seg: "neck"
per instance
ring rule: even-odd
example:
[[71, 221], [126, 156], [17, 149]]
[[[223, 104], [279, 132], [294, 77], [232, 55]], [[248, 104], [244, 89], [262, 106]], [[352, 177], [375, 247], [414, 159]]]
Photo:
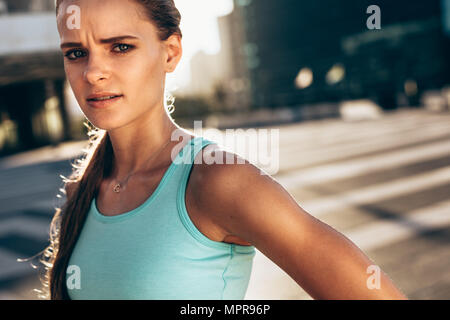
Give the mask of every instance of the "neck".
[[[161, 107], [161, 112], [152, 112], [146, 118], [142, 117], [123, 127], [108, 131], [113, 149], [114, 155], [112, 177], [117, 178], [122, 178], [136, 171], [149, 170], [160, 165], [167, 160], [162, 153], [149, 160], [154, 154], [159, 152], [164, 145], [171, 139], [172, 132], [178, 128], [167, 113]], [[169, 149], [168, 147], [163, 149]]]

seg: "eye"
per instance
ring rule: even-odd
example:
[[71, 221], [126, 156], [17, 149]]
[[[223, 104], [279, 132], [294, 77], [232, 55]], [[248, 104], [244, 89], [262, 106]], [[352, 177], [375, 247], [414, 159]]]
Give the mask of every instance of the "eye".
[[118, 44], [114, 46], [113, 51], [119, 53], [124, 53], [128, 51], [134, 47], [134, 46], [126, 44]]
[[70, 51], [69, 51], [64, 55], [70, 60], [78, 60], [76, 59], [81, 58], [87, 55], [86, 54], [86, 53], [81, 50], [75, 49]]

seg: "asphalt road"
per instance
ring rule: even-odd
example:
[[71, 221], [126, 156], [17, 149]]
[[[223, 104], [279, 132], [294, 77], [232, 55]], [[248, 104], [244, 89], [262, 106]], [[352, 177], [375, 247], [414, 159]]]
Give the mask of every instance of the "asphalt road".
[[[345, 235], [361, 248], [393, 281], [410, 299], [450, 299], [450, 113], [439, 113], [413, 109], [384, 114], [378, 119], [350, 122], [339, 119], [331, 119], [278, 126], [280, 137], [279, 171], [272, 176], [282, 184], [305, 210]], [[39, 288], [37, 273], [28, 262], [16, 262], [17, 258], [31, 257], [47, 245], [49, 223], [55, 209], [63, 200], [57, 198], [58, 190], [62, 185], [60, 174], [67, 176], [70, 172], [70, 158], [76, 155], [84, 143], [77, 142], [18, 155], [0, 160], [0, 299], [38, 299], [32, 288]], [[257, 250], [246, 299], [312, 299], [288, 275]]]

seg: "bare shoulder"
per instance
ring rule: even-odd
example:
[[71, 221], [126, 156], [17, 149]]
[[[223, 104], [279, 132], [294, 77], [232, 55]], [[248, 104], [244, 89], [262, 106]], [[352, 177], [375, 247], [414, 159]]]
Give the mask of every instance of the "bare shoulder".
[[216, 144], [211, 144], [204, 148], [196, 157], [193, 169], [191, 175], [192, 182], [197, 186], [195, 196], [197, 201], [202, 202], [209, 202], [216, 203], [228, 200], [226, 196], [235, 195], [235, 191], [239, 190], [243, 191], [243, 187], [251, 185], [255, 187], [263, 182], [264, 178], [261, 170], [247, 160], [235, 153], [226, 150]]
[[[346, 237], [328, 225], [317, 219], [302, 208], [286, 189], [270, 176], [262, 173], [260, 169], [247, 161], [243, 163], [201, 163], [194, 166], [195, 173], [193, 177], [197, 186], [195, 198], [206, 215], [228, 233], [254, 246], [263, 254], [280, 267], [314, 298], [329, 299], [396, 299], [405, 297], [392, 285], [388, 277], [383, 275], [381, 290], [367, 290], [367, 268], [374, 263]], [[209, 149], [238, 160], [238, 155], [221, 150], [212, 146], [201, 153], [207, 156]], [[330, 283], [334, 284], [330, 291]]]
[[[242, 187], [263, 188], [269, 186], [282, 188], [280, 184], [270, 175], [261, 169], [256, 165], [250, 162], [236, 153], [228, 151], [217, 145], [208, 145], [203, 151], [203, 157], [206, 159], [204, 164], [199, 167], [199, 171], [218, 188], [224, 192], [231, 191], [239, 191]], [[205, 162], [212, 157], [214, 162], [212, 164]]]
[[[192, 198], [196, 208], [209, 218], [228, 235], [233, 235], [238, 237], [232, 225], [246, 219], [244, 212], [251, 212], [245, 208], [251, 208], [254, 203], [255, 197], [265, 197], [265, 193], [271, 193], [274, 188], [282, 191], [282, 187], [270, 176], [266, 174], [259, 168], [237, 154], [226, 150], [215, 144], [206, 146], [196, 157], [195, 163], [191, 173], [190, 182], [192, 185]], [[245, 237], [241, 234], [240, 239], [249, 242]]]

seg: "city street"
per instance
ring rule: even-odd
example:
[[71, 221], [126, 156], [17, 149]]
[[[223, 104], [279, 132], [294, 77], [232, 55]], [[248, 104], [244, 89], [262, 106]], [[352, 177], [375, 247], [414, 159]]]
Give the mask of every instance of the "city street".
[[[390, 113], [385, 113], [378, 119], [349, 122], [339, 119], [327, 119], [272, 127], [280, 129], [280, 172], [273, 177], [283, 185], [306, 211], [345, 235], [361, 248], [393, 281], [410, 299], [450, 299], [450, 112], [429, 112], [422, 109], [403, 109]], [[46, 247], [48, 239], [48, 227], [55, 208], [62, 203], [56, 196], [63, 183], [59, 175], [69, 176], [71, 170], [70, 161], [85, 144], [77, 142], [0, 159], [0, 299], [38, 299], [32, 289], [40, 287], [36, 271], [29, 262], [17, 262], [17, 258], [29, 258]], [[257, 251], [246, 299], [311, 299], [285, 272]]]

